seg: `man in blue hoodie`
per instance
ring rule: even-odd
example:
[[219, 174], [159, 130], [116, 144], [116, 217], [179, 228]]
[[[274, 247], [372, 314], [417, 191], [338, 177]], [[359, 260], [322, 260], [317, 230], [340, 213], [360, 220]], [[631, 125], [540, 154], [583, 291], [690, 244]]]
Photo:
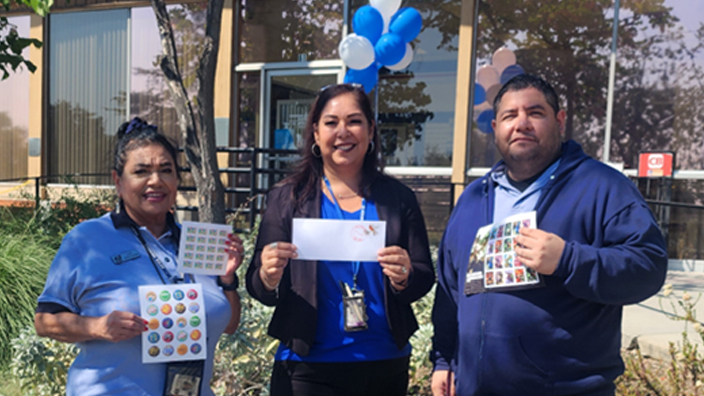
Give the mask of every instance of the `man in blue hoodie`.
[[[460, 197], [450, 219], [441, 243], [438, 262], [439, 281], [433, 314], [435, 333], [431, 355], [435, 370], [432, 380], [433, 395], [440, 396], [446, 391], [462, 396], [482, 395], [559, 396], [587, 395], [591, 396], [614, 395], [614, 380], [624, 371], [620, 353], [622, 306], [638, 302], [656, 293], [665, 281], [667, 254], [664, 239], [649, 208], [634, 184], [619, 172], [587, 156], [576, 141], [561, 142], [566, 114], [559, 108], [557, 94], [548, 83], [536, 76], [522, 75], [513, 78], [502, 87], [494, 102], [495, 119], [493, 123], [496, 144], [503, 158], [483, 177], [471, 183]], [[479, 228], [500, 221], [508, 216], [536, 210], [537, 229], [521, 228], [516, 238], [515, 257], [542, 277], [543, 282], [537, 287], [521, 289], [492, 289], [467, 287], [477, 277], [473, 270], [467, 276], [473, 242]]]

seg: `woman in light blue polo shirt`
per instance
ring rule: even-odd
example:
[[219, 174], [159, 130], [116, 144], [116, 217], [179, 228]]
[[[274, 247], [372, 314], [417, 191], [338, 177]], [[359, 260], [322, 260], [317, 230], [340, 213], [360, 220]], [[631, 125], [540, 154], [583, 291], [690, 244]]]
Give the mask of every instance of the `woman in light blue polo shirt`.
[[140, 317], [138, 286], [183, 283], [201, 283], [206, 308], [207, 344], [207, 359], [199, 365], [200, 395], [213, 395], [210, 386], [215, 346], [222, 332], [233, 333], [239, 324], [241, 305], [236, 289], [238, 281], [235, 272], [242, 260], [242, 240], [230, 234], [227, 251], [229, 255], [227, 274], [220, 277], [180, 274], [175, 270], [180, 230], [171, 213], [176, 198], [179, 179], [176, 150], [166, 137], [158, 133], [156, 127], [136, 118], [118, 129], [114, 160], [113, 177], [119, 199], [119, 210], [80, 224], [66, 235], [49, 271], [45, 288], [38, 300], [35, 327], [39, 335], [77, 344], [81, 350], [68, 372], [67, 395], [161, 395], [172, 389], [167, 382], [167, 363], [142, 364], [141, 335], [147, 328], [147, 321]]

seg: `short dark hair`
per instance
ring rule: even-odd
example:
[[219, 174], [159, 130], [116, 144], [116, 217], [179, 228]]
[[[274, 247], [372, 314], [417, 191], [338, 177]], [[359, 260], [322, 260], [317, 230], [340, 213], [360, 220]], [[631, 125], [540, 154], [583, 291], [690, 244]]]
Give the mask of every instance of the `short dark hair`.
[[[330, 100], [344, 94], [351, 94], [360, 108], [369, 126], [373, 125], [374, 115], [369, 98], [362, 88], [355, 84], [338, 84], [323, 88], [318, 95], [311, 106], [304, 131], [304, 144], [300, 147], [301, 159], [292, 175], [282, 182], [295, 184], [294, 192], [297, 203], [301, 204], [308, 198], [315, 194], [323, 174], [323, 166], [322, 157], [314, 155], [313, 148], [315, 141], [315, 126], [320, 120], [323, 110]], [[374, 128], [372, 139], [374, 149], [365, 156], [362, 168], [362, 184], [360, 188], [362, 194], [368, 197], [366, 190], [383, 171], [383, 164], [380, 154], [380, 140], [377, 128]]]
[[504, 94], [510, 91], [518, 91], [530, 88], [534, 88], [542, 92], [549, 106], [553, 109], [555, 114], [557, 114], [559, 110], [559, 103], [557, 95], [552, 86], [545, 80], [538, 76], [530, 74], [521, 74], [512, 78], [503, 85], [497, 94], [493, 102], [494, 117], [497, 116], [499, 105]]
[[118, 129], [117, 134], [117, 141], [114, 150], [114, 157], [113, 170], [121, 177], [127, 160], [128, 153], [135, 149], [155, 144], [162, 145], [172, 158], [177, 175], [180, 181], [180, 177], [177, 152], [175, 146], [168, 137], [159, 133], [156, 126], [149, 124], [137, 116], [128, 122], [124, 122]]

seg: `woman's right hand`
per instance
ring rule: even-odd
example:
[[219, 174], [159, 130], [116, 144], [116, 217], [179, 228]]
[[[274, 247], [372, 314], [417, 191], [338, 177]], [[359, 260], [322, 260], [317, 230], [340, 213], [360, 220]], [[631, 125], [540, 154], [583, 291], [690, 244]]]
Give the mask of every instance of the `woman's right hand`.
[[278, 286], [283, 275], [284, 270], [290, 259], [297, 258], [296, 246], [290, 243], [284, 242], [274, 242], [265, 246], [262, 251], [260, 256], [261, 262], [261, 267], [259, 273], [260, 278], [265, 288], [269, 291], [275, 290]]
[[97, 338], [112, 342], [118, 342], [130, 339], [139, 335], [148, 330], [147, 326], [148, 322], [134, 313], [122, 311], [114, 311], [104, 316], [98, 318], [94, 323], [93, 331]]

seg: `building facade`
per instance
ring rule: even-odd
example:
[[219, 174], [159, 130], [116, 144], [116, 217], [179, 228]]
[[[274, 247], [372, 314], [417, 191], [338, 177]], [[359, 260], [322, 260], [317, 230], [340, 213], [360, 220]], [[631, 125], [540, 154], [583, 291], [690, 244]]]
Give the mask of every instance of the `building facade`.
[[[490, 103], [501, 82], [501, 72], [512, 62], [528, 73], [540, 74], [555, 86], [567, 115], [566, 136], [579, 142], [590, 156], [614, 164], [637, 183], [648, 200], [704, 205], [704, 16], [693, 2], [685, 0], [647, 0], [620, 5], [617, 13], [615, 0], [549, 0], [535, 3], [518, 0], [404, 0], [402, 5], [416, 8], [423, 17], [423, 30], [412, 43], [414, 59], [404, 71], [381, 70], [377, 87], [371, 94], [376, 105], [387, 171], [411, 182], [421, 181], [446, 188], [449, 204], [471, 180], [484, 174], [499, 158], [490, 129]], [[57, 2], [47, 18], [17, 12], [8, 15], [21, 34], [44, 40], [44, 48], [28, 50], [27, 57], [40, 67], [36, 73], [20, 72], [0, 84], [0, 179], [79, 173], [105, 174], [109, 168], [112, 140], [119, 123], [138, 114], [178, 138], [173, 107], [156, 62], [161, 51], [155, 18], [148, 1], [73, 1]], [[346, 68], [338, 56], [338, 44], [351, 30], [352, 15], [368, 0], [230, 0], [225, 2], [216, 85], [217, 145], [222, 146], [280, 148], [295, 148], [300, 141], [307, 109], [320, 88], [343, 80]], [[704, 244], [699, 243], [704, 233], [704, 211], [695, 207], [652, 205], [668, 236], [670, 256], [674, 266], [704, 270]], [[194, 64], [205, 26], [205, 2], [168, 2], [189, 93], [194, 91]], [[639, 152], [664, 149], [676, 153], [676, 169], [673, 179], [636, 179]], [[428, 202], [426, 215], [439, 231], [448, 211], [435, 211]], [[610, 85], [614, 16], [618, 14], [613, 79]], [[96, 177], [84, 183], [107, 184], [109, 179]], [[507, 65], [505, 53], [514, 56]]]

